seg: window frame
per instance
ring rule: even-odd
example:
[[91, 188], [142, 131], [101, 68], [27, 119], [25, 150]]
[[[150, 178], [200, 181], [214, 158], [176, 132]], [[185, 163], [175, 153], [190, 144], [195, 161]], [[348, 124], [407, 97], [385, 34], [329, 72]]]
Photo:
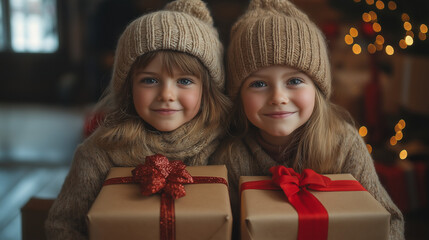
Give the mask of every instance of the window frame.
[[57, 34], [57, 40], [58, 42], [57, 49], [51, 52], [35, 51], [36, 52], [28, 51], [15, 51], [12, 46], [12, 37], [10, 3], [11, 0], [0, 0], [1, 5], [1, 9], [3, 16], [3, 21], [0, 22], [2, 25], [4, 32], [4, 44], [3, 48], [0, 48], [0, 54], [7, 54], [30, 55], [37, 55], [56, 54], [60, 52], [62, 47], [62, 41], [60, 33], [60, 16], [59, 7], [60, 1], [54, 0], [55, 2], [56, 13], [55, 20], [56, 18]]

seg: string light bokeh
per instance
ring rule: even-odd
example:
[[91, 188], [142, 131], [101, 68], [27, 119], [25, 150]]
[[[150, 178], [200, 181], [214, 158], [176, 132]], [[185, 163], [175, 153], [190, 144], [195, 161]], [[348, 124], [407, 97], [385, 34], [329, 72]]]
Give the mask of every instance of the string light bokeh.
[[[402, 140], [404, 136], [403, 133], [403, 129], [405, 128], [406, 124], [405, 120], [401, 119], [397, 123], [394, 128], [395, 134], [390, 138], [389, 142], [391, 146], [395, 146], [398, 142]], [[361, 126], [358, 131], [360, 136], [363, 138], [367, 136], [368, 134], [368, 130], [366, 126]], [[402, 149], [399, 154], [399, 158], [402, 160], [406, 159], [408, 154], [406, 150], [407, 149]], [[370, 144], [366, 144], [369, 153], [372, 153], [372, 147]]]
[[[396, 52], [395, 48], [406, 49], [414, 44], [416, 40], [424, 41], [427, 39], [428, 27], [425, 23], [413, 23], [413, 21], [407, 13], [400, 13], [400, 6], [393, 0], [388, 1], [376, 0], [352, 0], [357, 4], [365, 4], [374, 9], [367, 12], [362, 13], [362, 21], [364, 22], [363, 29], [364, 32], [376, 35], [372, 42], [368, 42], [367, 46], [362, 46], [355, 39], [363, 35], [358, 32], [357, 27], [351, 27], [349, 33], [344, 38], [345, 44], [352, 46], [352, 50], [354, 54], [359, 54], [364, 50], [371, 54], [383, 51], [388, 55], [392, 55]], [[382, 24], [376, 11], [380, 13], [383, 11], [388, 11], [397, 12], [401, 19], [403, 25], [397, 28], [404, 32], [403, 36], [397, 43], [386, 39]]]

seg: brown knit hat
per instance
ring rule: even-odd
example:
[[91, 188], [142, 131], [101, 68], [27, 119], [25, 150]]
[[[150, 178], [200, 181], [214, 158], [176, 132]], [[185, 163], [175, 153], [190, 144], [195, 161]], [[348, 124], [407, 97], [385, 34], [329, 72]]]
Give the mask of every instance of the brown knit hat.
[[231, 38], [228, 53], [227, 63], [228, 69], [228, 93], [233, 98], [236, 96], [245, 78], [254, 72], [264, 67], [275, 65], [286, 65], [301, 70], [311, 77], [315, 84], [322, 92], [328, 98], [331, 91], [331, 78], [330, 67], [325, 40], [324, 36], [317, 26], [302, 12], [294, 5], [286, 0], [252, 0], [246, 12], [233, 26], [231, 32]]
[[224, 84], [223, 47], [219, 40], [217, 31], [214, 27], [212, 18], [209, 11], [204, 3], [199, 0], [176, 0], [166, 5], [163, 10], [144, 15], [130, 23], [122, 34], [117, 45], [114, 64], [111, 86], [115, 96], [119, 92], [130, 70], [131, 66], [138, 57], [146, 53], [159, 50], [173, 50], [187, 53], [198, 58], [207, 69], [214, 85], [223, 90]]

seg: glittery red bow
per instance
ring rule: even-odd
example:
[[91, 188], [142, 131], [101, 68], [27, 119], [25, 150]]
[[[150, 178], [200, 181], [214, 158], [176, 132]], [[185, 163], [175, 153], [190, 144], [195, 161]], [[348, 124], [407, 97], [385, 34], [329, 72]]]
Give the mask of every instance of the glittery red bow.
[[132, 172], [134, 182], [140, 184], [140, 190], [142, 195], [148, 196], [153, 194], [162, 192], [170, 196], [174, 199], [177, 199], [186, 195], [185, 189], [183, 184], [189, 183], [193, 183], [193, 178], [186, 169], [186, 165], [181, 161], [170, 161], [164, 156], [160, 154], [149, 156], [147, 156], [144, 164], [138, 165]]

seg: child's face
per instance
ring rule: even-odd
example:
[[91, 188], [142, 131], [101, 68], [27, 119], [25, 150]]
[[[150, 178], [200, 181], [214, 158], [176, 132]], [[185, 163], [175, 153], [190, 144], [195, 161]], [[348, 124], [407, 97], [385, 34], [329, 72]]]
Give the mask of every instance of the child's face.
[[195, 117], [199, 111], [201, 103], [202, 91], [202, 81], [198, 77], [180, 72], [177, 68], [173, 68], [172, 76], [163, 68], [161, 56], [157, 55], [146, 67], [136, 69], [132, 76], [133, 87], [132, 91], [134, 104], [136, 111], [141, 118], [157, 130], [165, 132], [172, 131], [178, 128]]
[[260, 133], [265, 140], [272, 144], [279, 145], [287, 143], [289, 135], [295, 130], [304, 124], [310, 117], [314, 109], [316, 89], [312, 80], [304, 73], [289, 67], [276, 65], [260, 69], [249, 76], [242, 85], [241, 94], [245, 114], [251, 123], [260, 129]]

